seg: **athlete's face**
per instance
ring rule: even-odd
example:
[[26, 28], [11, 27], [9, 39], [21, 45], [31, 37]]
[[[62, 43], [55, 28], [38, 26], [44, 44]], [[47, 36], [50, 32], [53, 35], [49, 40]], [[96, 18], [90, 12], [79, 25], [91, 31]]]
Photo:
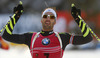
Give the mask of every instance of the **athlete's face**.
[[48, 13], [45, 13], [45, 15], [43, 15], [41, 22], [42, 22], [42, 26], [44, 31], [48, 31], [53, 30], [53, 26], [54, 26], [56, 22], [54, 14], [50, 12], [46, 12]]

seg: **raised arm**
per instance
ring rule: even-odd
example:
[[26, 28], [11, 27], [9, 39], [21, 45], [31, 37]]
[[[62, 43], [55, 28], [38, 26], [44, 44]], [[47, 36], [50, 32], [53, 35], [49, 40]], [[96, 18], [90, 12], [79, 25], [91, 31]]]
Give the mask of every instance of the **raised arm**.
[[72, 7], [71, 13], [76, 22], [80, 28], [83, 35], [84, 36], [71, 36], [70, 41], [72, 44], [77, 45], [84, 44], [89, 42], [93, 39], [92, 38], [89, 28], [86, 27], [86, 23], [85, 23], [77, 16], [80, 15], [81, 15], [81, 10], [76, 8], [73, 4]]
[[[15, 25], [19, 19], [22, 14], [23, 10], [23, 7], [21, 3], [20, 4], [19, 3], [17, 7], [14, 7], [14, 15], [10, 18], [10, 22], [6, 25], [6, 27], [2, 36], [5, 40], [7, 40], [11, 42], [22, 44], [24, 44], [27, 39], [25, 38], [29, 37], [25, 35], [27, 34], [12, 34], [12, 32], [14, 28]], [[29, 34], [28, 33], [28, 35], [29, 35]]]

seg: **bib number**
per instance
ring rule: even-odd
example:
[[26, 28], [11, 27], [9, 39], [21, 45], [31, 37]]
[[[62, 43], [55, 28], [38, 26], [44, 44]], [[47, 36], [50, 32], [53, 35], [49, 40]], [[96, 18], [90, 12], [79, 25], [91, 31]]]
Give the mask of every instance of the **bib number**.
[[44, 53], [44, 56], [46, 56], [46, 58], [49, 58], [49, 53]]

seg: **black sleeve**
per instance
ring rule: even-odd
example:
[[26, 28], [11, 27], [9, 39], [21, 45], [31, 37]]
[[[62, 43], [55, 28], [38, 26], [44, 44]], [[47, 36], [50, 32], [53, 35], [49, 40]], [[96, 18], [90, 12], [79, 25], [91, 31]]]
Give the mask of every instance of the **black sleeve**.
[[63, 45], [62, 49], [64, 50], [67, 45], [69, 44], [71, 35], [67, 33], [59, 33], [60, 36], [62, 41], [62, 47]]
[[22, 15], [20, 14], [16, 13], [11, 17], [10, 21], [6, 26], [4, 32], [2, 36], [4, 39], [14, 43], [23, 44], [28, 44], [26, 45], [30, 46], [31, 38], [33, 33], [29, 33], [21, 34], [14, 34], [12, 33], [15, 25], [19, 19], [19, 17]]
[[84, 21], [79, 18], [76, 18], [75, 22], [76, 20], [76, 22], [80, 28], [83, 35], [81, 36], [77, 35], [79, 36], [73, 36], [72, 43], [72, 44], [77, 45], [84, 44], [89, 42], [93, 40], [91, 39], [93, 39], [91, 35], [90, 30], [86, 25], [86, 23], [82, 22]]
[[93, 39], [90, 33], [89, 33], [86, 37], [82, 36], [77, 35], [79, 36], [74, 36], [68, 33], [59, 33], [59, 34], [61, 38], [63, 47], [62, 46], [63, 51], [68, 44], [79, 45], [84, 44], [89, 42]]
[[30, 46], [31, 38], [33, 33], [29, 33], [21, 34], [13, 34], [11, 35], [8, 33], [7, 32], [5, 29], [3, 36], [2, 37], [6, 40], [14, 43], [21, 44], [25, 44], [29, 46]]

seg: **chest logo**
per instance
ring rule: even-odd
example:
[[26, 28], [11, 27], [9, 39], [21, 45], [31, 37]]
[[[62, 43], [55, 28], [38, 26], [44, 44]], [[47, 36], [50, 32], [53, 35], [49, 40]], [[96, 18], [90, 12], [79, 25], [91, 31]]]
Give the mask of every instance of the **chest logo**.
[[42, 41], [43, 46], [44, 45], [46, 45], [50, 44], [50, 39], [48, 38], [44, 38]]

